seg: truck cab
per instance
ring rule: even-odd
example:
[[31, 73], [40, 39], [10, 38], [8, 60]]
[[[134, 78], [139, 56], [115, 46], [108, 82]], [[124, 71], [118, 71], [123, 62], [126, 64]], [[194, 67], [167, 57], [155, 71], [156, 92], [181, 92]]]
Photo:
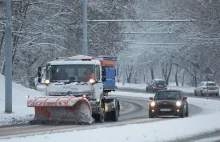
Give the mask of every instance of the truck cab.
[[[115, 82], [116, 70], [113, 66], [109, 66], [109, 64], [103, 64], [103, 58], [95, 58], [87, 56], [73, 56], [75, 57], [62, 58], [58, 58], [55, 60], [47, 63], [46, 68], [46, 76], [44, 82], [46, 86], [44, 91], [46, 96], [65, 96], [86, 97], [88, 100], [92, 108], [93, 115], [95, 119], [103, 121], [105, 118], [107, 113], [118, 108], [119, 110], [119, 102], [117, 98], [113, 99], [108, 96], [108, 92], [116, 90]], [[111, 106], [112, 109], [109, 110], [108, 103], [112, 105], [109, 100], [112, 100], [112, 102], [116, 102], [114, 106]], [[37, 72], [41, 72], [41, 68], [39, 68]], [[38, 74], [38, 78], [42, 78], [40, 74]], [[119, 115], [119, 111], [118, 113], [117, 118]], [[105, 109], [106, 106], [108, 109]]]

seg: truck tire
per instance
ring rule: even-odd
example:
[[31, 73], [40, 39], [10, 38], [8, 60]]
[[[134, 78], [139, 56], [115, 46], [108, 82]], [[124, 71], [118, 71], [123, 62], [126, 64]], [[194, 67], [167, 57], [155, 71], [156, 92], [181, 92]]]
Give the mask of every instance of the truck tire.
[[95, 121], [98, 122], [103, 123], [105, 121], [105, 117], [106, 115], [104, 105], [105, 107], [103, 100], [101, 100], [99, 106], [100, 110], [99, 108], [99, 114], [95, 115]]
[[118, 121], [119, 113], [119, 107], [118, 102], [115, 109], [115, 110], [111, 112], [111, 116], [110, 116], [112, 121]]

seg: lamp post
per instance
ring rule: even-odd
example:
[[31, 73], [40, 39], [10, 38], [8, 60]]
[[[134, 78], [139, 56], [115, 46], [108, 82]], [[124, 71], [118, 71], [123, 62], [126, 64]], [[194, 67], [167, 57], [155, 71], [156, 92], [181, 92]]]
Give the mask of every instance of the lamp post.
[[87, 43], [88, 45], [87, 40], [87, 0], [82, 0], [83, 12], [83, 35], [82, 50], [82, 55], [88, 55], [88, 50]]
[[5, 34], [5, 112], [8, 113], [12, 113], [12, 42], [11, 25], [11, 0], [5, 0], [6, 14]]

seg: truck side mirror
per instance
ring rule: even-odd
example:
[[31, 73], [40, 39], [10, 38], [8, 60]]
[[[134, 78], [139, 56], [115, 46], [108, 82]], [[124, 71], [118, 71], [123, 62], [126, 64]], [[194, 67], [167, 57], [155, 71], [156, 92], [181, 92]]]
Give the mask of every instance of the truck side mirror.
[[41, 81], [41, 76], [42, 68], [40, 67], [38, 67], [38, 74], [37, 72], [38, 78], [38, 83], [41, 83], [42, 79]]

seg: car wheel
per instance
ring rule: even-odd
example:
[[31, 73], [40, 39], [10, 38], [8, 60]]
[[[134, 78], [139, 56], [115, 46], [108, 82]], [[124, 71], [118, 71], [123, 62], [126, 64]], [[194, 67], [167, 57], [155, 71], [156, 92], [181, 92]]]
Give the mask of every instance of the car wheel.
[[198, 96], [195, 90], [194, 91], [194, 95], [197, 96]]
[[184, 118], [186, 113], [185, 110], [185, 106], [184, 105], [181, 113], [180, 116], [182, 118]]
[[202, 94], [202, 89], [200, 92], [201, 97], [202, 96], [204, 96], [203, 92]]
[[149, 92], [148, 88], [146, 88], [146, 92]]
[[149, 118], [154, 118], [154, 115], [150, 114], [149, 113]]
[[182, 113], [180, 115], [181, 118], [184, 118], [185, 114], [183, 110]]
[[187, 111], [185, 116], [188, 117], [189, 115], [188, 104], [187, 106]]
[[219, 93], [216, 93], [216, 96], [219, 96]]
[[154, 118], [154, 116], [150, 111], [149, 114], [149, 118]]

